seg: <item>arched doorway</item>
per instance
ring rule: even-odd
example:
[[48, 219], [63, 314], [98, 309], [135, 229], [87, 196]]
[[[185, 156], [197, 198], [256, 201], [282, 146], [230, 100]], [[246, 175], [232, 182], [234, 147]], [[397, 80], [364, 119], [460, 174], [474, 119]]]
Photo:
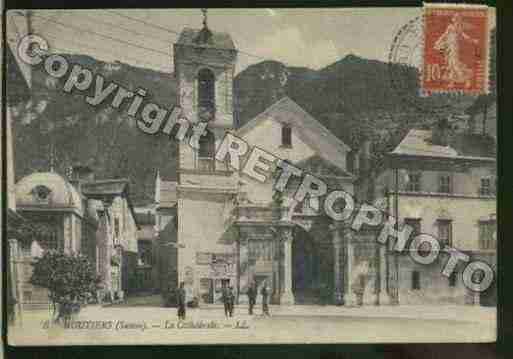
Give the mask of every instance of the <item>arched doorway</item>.
[[333, 257], [331, 244], [313, 237], [311, 234], [300, 228], [294, 229], [294, 239], [292, 243], [292, 287], [296, 304], [321, 304], [329, 302], [332, 295], [333, 273]]

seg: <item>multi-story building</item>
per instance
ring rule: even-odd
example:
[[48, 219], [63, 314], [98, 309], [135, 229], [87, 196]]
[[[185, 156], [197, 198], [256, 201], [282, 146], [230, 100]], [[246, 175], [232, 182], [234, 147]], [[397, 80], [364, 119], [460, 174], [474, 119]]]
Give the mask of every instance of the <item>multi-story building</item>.
[[137, 249], [136, 234], [137, 227], [128, 194], [128, 180], [94, 180], [92, 172], [86, 167], [74, 167], [71, 181], [54, 172], [37, 172], [22, 178], [16, 185], [16, 200], [19, 213], [32, 223], [43, 229], [36, 238], [20, 241], [16, 262], [19, 286], [19, 300], [27, 307], [48, 303], [47, 290], [29, 284], [32, 268], [31, 263], [46, 250], [52, 249], [70, 253], [82, 253], [88, 256], [102, 278], [103, 286], [99, 299], [122, 299], [125, 291], [129, 293], [135, 289], [135, 265]]
[[[202, 30], [184, 29], [174, 47], [174, 72], [178, 82], [178, 101], [186, 118], [194, 123], [202, 121], [207, 123], [207, 133], [199, 140], [199, 148], [192, 148], [187, 140], [179, 143], [178, 183], [166, 183], [176, 199], [176, 206], [163, 209], [162, 202], [157, 207], [157, 226], [161, 229], [159, 237], [177, 257], [164, 266], [174, 279], [162, 279], [168, 283], [184, 282], [188, 300], [196, 299], [201, 303], [212, 303], [220, 301], [222, 285], [229, 285], [233, 287], [240, 302], [247, 300], [246, 291], [248, 284], [254, 281], [259, 287], [265, 283], [271, 288], [272, 302], [284, 304], [316, 302], [322, 301], [350, 305], [359, 301], [376, 304], [388, 302], [386, 276], [381, 275], [386, 267], [386, 251], [375, 243], [373, 233], [352, 233], [346, 223], [335, 222], [323, 214], [323, 201], [312, 198], [297, 204], [292, 198], [299, 184], [293, 182], [281, 198], [274, 192], [272, 179], [268, 178], [262, 183], [215, 160], [215, 152], [228, 130], [246, 141], [250, 147], [256, 146], [313, 174], [327, 182], [331, 189], [342, 189], [353, 194], [354, 175], [348, 171], [346, 160], [351, 149], [287, 96], [283, 98], [240, 128], [234, 123], [233, 108], [233, 79], [237, 57], [237, 50], [229, 34], [213, 32], [205, 25]], [[168, 213], [165, 226], [159, 225], [159, 212]]]
[[[389, 155], [387, 166], [383, 171], [372, 176], [376, 177], [374, 195], [390, 214], [414, 228], [414, 233], [425, 233], [435, 236], [442, 243], [458, 249], [476, 259], [483, 259], [495, 268], [497, 243], [496, 236], [496, 147], [494, 138], [471, 126], [460, 127], [456, 130], [450, 126], [448, 120], [441, 120], [430, 130], [412, 129]], [[446, 278], [440, 274], [448, 257], [441, 253], [440, 260], [429, 266], [417, 264], [407, 255], [398, 256], [392, 260], [392, 265], [397, 267], [398, 298], [400, 303], [470, 303], [493, 304], [495, 300], [495, 287], [479, 295], [469, 292], [463, 285], [460, 266], [452, 277]]]

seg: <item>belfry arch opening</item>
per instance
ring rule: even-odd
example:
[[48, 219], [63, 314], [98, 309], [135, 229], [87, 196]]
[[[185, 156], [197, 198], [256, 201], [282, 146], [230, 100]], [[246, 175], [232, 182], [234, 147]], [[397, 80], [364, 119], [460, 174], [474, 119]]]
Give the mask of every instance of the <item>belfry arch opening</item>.
[[201, 110], [211, 110], [215, 109], [215, 77], [214, 72], [207, 68], [202, 68], [198, 73], [197, 79], [198, 89], [198, 108]]

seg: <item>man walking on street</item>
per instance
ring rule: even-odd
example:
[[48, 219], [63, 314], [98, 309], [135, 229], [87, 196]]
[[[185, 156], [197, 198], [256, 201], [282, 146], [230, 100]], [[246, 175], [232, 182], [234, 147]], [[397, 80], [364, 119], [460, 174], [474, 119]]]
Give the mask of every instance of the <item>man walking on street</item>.
[[256, 285], [254, 281], [252, 281], [248, 288], [247, 295], [248, 295], [249, 303], [249, 315], [253, 315], [253, 310], [255, 303], [256, 305], [257, 290]]
[[262, 307], [263, 315], [265, 315], [270, 316], [269, 311], [268, 303], [269, 291], [267, 287], [267, 281], [264, 281], [261, 291], [262, 299]]
[[230, 286], [228, 292], [229, 313], [229, 316], [232, 317], [233, 315], [234, 307], [235, 297], [232, 286]]
[[227, 285], [225, 284], [223, 284], [222, 291], [222, 299], [224, 306], [225, 317], [228, 317], [230, 309], [229, 298], [229, 290]]
[[181, 282], [178, 291], [177, 289], [177, 294], [178, 314], [178, 319], [181, 320], [185, 320], [186, 310], [186, 293], [184, 287], [184, 282]]

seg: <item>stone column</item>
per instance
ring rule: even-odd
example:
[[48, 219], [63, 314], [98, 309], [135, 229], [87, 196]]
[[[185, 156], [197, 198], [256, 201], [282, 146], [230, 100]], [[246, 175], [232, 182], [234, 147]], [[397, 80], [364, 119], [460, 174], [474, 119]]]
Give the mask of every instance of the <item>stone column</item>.
[[[20, 274], [18, 271], [19, 250], [18, 241], [15, 239], [8, 239], [9, 247], [9, 262], [8, 264], [10, 272], [10, 283], [6, 284], [11, 287], [11, 292], [12, 296], [16, 303], [14, 310], [17, 324], [22, 325], [22, 304], [23, 300], [22, 295], [20, 288], [21, 281]], [[11, 300], [8, 297], [7, 300]]]
[[282, 282], [282, 272], [281, 268], [282, 266], [282, 262], [281, 258], [282, 252], [280, 247], [281, 245], [280, 236], [278, 235], [273, 239], [271, 243], [272, 251], [272, 260], [273, 258], [272, 267], [272, 280], [273, 284], [272, 303], [276, 304], [280, 303], [281, 292]]
[[353, 276], [354, 254], [354, 245], [352, 235], [350, 230], [344, 230], [344, 240], [346, 247], [346, 264], [347, 284], [346, 289], [344, 293], [344, 306], [353, 306], [357, 304], [357, 299], [353, 289], [354, 280]]
[[288, 227], [282, 229], [281, 234], [281, 240], [283, 245], [283, 249], [284, 257], [283, 255], [284, 267], [284, 277], [281, 296], [280, 299], [280, 304], [291, 305], [295, 304], [295, 300], [292, 289], [292, 241], [293, 237], [292, 232], [292, 228]]
[[239, 292], [238, 303], [243, 304], [248, 303], [249, 300], [246, 294], [248, 286], [248, 278], [249, 272], [248, 259], [248, 244], [249, 246], [248, 239], [245, 235], [239, 238], [238, 245], [239, 252], [238, 255], [238, 294]]
[[333, 262], [334, 266], [333, 270], [334, 270], [334, 304], [337, 305], [341, 305], [343, 297], [342, 290], [342, 283], [340, 269], [340, 258], [341, 244], [342, 246], [340, 233], [341, 229], [336, 225], [332, 225], [331, 227], [333, 235], [332, 239], [333, 243], [334, 256], [334, 260]]
[[237, 299], [237, 303], [238, 305], [241, 298], [241, 289], [240, 285], [241, 281], [241, 277], [240, 272], [241, 272], [240, 259], [240, 235], [239, 233], [239, 237], [235, 242], [235, 247], [236, 245], [234, 256], [235, 254], [236, 274], [236, 283]]
[[384, 245], [379, 245], [379, 288], [378, 295], [379, 305], [387, 305], [392, 304], [391, 298], [388, 292], [387, 277], [387, 247]]

